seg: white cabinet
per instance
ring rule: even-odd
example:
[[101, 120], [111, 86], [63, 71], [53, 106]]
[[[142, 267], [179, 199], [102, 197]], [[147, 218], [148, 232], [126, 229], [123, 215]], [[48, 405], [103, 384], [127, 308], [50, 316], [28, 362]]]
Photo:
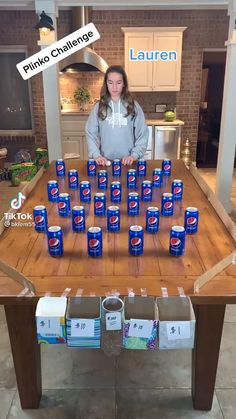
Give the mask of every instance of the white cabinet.
[[80, 159], [84, 160], [88, 160], [88, 155], [86, 139], [85, 130], [85, 126], [87, 118], [86, 115], [82, 117], [78, 115], [62, 115], [62, 146], [63, 156], [68, 153], [75, 153], [80, 155]]
[[133, 91], [180, 91], [182, 47], [182, 41], [183, 33], [186, 27], [135, 27], [122, 28], [125, 35], [125, 69], [127, 73], [129, 81], [129, 89]]

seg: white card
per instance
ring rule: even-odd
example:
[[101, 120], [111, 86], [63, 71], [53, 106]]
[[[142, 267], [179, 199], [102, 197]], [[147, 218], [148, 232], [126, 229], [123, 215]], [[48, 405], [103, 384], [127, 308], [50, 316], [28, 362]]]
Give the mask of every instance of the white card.
[[121, 330], [121, 312], [112, 312], [110, 313], [106, 313], [106, 330]]
[[37, 318], [37, 332], [42, 335], [40, 336], [49, 337], [56, 337], [61, 335], [60, 318], [61, 317], [44, 317], [40, 316], [38, 317]]
[[185, 339], [189, 339], [190, 337], [190, 322], [188, 321], [181, 321], [177, 322], [171, 322], [167, 323], [166, 328], [167, 326], [167, 336], [168, 340]]
[[130, 323], [129, 331], [128, 336], [131, 337], [150, 338], [152, 333], [153, 325], [153, 321], [151, 320], [142, 320], [136, 319], [138, 320], [131, 320]]
[[71, 336], [76, 337], [93, 337], [95, 333], [95, 320], [93, 319], [71, 319]]

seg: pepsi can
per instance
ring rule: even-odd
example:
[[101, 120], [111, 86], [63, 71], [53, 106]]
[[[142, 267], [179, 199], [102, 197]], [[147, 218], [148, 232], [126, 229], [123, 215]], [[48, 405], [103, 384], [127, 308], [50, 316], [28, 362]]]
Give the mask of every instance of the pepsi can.
[[63, 217], [66, 217], [70, 215], [70, 207], [71, 209], [70, 200], [70, 195], [67, 193], [60, 193], [58, 197], [58, 207], [59, 215]]
[[164, 159], [162, 162], [162, 171], [164, 176], [170, 176], [171, 174], [171, 160], [167, 159]]
[[52, 226], [47, 229], [48, 246], [48, 250], [50, 255], [53, 256], [62, 256], [63, 254], [63, 235], [62, 230], [60, 226]]
[[146, 176], [146, 160], [142, 159], [139, 159], [137, 162], [137, 175], [140, 176]]
[[47, 185], [48, 199], [49, 201], [53, 202], [57, 202], [58, 198], [59, 192], [58, 182], [55, 180], [49, 180]]
[[153, 185], [153, 187], [161, 187], [163, 178], [163, 173], [161, 169], [159, 168], [155, 168], [153, 171], [152, 181]]
[[139, 215], [139, 194], [136, 192], [130, 192], [128, 195], [127, 208], [127, 212], [129, 216], [135, 216]]
[[170, 234], [169, 253], [174, 256], [180, 256], [184, 254], [185, 248], [185, 231], [184, 227], [180, 226], [173, 226], [171, 229]]
[[87, 175], [90, 176], [96, 176], [96, 161], [93, 159], [89, 159], [87, 163]]
[[47, 222], [48, 224], [47, 217], [47, 212], [46, 207], [42, 205], [39, 205], [34, 207], [33, 214], [35, 226], [35, 230], [38, 232], [43, 232], [47, 231]]
[[69, 189], [78, 189], [78, 171], [75, 169], [70, 169], [68, 172], [68, 185]]
[[153, 201], [152, 200], [152, 182], [148, 180], [146, 180], [142, 182], [141, 193], [141, 198], [143, 202]]
[[164, 216], [172, 216], [174, 211], [173, 196], [173, 194], [171, 193], [164, 193], [163, 192], [162, 197], [161, 214]]
[[88, 255], [92, 257], [95, 257], [102, 256], [103, 243], [102, 240], [102, 231], [100, 227], [90, 227], [88, 230], [87, 235], [88, 251]]
[[72, 230], [75, 232], [80, 232], [85, 230], [85, 211], [83, 206], [74, 206], [72, 209]]
[[146, 231], [150, 233], [154, 233], [158, 232], [159, 228], [159, 209], [156, 207], [148, 207], [146, 211]]
[[129, 169], [127, 173], [127, 188], [131, 189], [135, 189], [136, 188], [137, 180], [137, 171], [134, 169]]
[[129, 246], [129, 251], [130, 255], [137, 256], [141, 255], [143, 253], [144, 237], [143, 229], [141, 226], [137, 225], [132, 225], [134, 226], [130, 226], [129, 231], [129, 243], [128, 248]]
[[104, 216], [106, 211], [106, 197], [105, 193], [99, 192], [101, 193], [97, 192], [99, 193], [95, 193], [94, 198], [94, 215], [97, 216]]
[[108, 174], [106, 170], [99, 170], [98, 175], [98, 188], [100, 189], [104, 189], [104, 190], [108, 188]]
[[121, 201], [122, 194], [122, 190], [121, 183], [117, 181], [112, 181], [110, 187], [110, 198], [111, 202], [116, 203], [120, 203]]
[[63, 159], [60, 159], [56, 160], [56, 175], [59, 177], [64, 177], [65, 175], [65, 163]]
[[187, 234], [193, 234], [197, 232], [198, 230], [199, 212], [197, 208], [193, 207], [187, 207], [185, 211], [185, 220], [184, 224], [185, 228]]
[[81, 202], [90, 203], [91, 201], [91, 189], [90, 182], [88, 181], [81, 181], [80, 184], [80, 200]]
[[114, 161], [113, 159], [112, 166], [112, 176], [119, 176], [120, 178], [121, 174], [121, 161], [119, 159], [115, 159]]
[[182, 180], [176, 179], [175, 178], [172, 182], [172, 192], [174, 200], [182, 200], [183, 194], [183, 184]]
[[120, 208], [117, 206], [109, 206], [107, 212], [107, 230], [111, 232], [116, 232], [120, 231]]

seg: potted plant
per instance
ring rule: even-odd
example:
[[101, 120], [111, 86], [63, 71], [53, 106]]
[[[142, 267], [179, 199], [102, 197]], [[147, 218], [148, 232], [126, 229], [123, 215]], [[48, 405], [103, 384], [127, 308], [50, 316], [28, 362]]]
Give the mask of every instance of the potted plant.
[[79, 87], [75, 90], [74, 95], [74, 100], [80, 105], [80, 109], [81, 111], [85, 111], [86, 106], [85, 105], [89, 102], [91, 98], [91, 94], [89, 90], [87, 88], [83, 87]]

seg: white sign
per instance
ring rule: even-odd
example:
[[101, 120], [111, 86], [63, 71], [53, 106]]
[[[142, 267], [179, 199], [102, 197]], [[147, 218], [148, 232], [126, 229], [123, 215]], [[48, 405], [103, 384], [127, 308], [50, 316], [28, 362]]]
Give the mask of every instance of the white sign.
[[100, 38], [100, 35], [97, 30], [93, 23], [90, 23], [58, 41], [43, 49], [39, 52], [19, 63], [16, 66], [21, 75], [24, 80], [26, 80], [42, 71], [70, 55], [92, 43]]
[[167, 323], [166, 328], [167, 326], [167, 336], [168, 340], [185, 339], [189, 339], [190, 337], [190, 322], [188, 321], [181, 321], [179, 322]]
[[61, 335], [60, 321], [60, 317], [43, 317], [39, 316], [38, 318], [37, 316], [37, 331], [41, 336], [48, 337], [56, 337]]
[[129, 331], [128, 336], [131, 337], [150, 338], [152, 333], [153, 325], [153, 321], [151, 320], [131, 320], [130, 323]]
[[95, 321], [94, 319], [71, 319], [71, 336], [74, 337], [94, 337]]
[[110, 331], [113, 330], [121, 330], [121, 313], [119, 312], [113, 312], [109, 313], [106, 313], [106, 330]]

